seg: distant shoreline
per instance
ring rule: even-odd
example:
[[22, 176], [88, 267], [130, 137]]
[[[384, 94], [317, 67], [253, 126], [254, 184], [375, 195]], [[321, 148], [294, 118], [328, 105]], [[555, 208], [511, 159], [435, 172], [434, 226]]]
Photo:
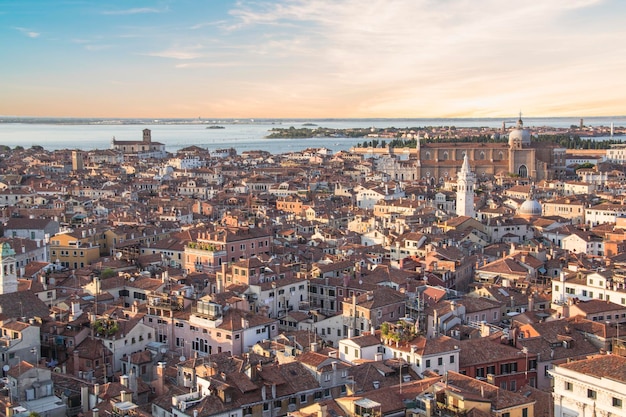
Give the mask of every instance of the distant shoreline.
[[[147, 118], [73, 118], [0, 116], [0, 124], [34, 124], [69, 125], [101, 125], [105, 126], [128, 125], [197, 125], [202, 126], [225, 125], [280, 125], [287, 126], [291, 123], [307, 127], [322, 126], [325, 122], [332, 123], [343, 121], [359, 123], [370, 123], [374, 125], [382, 123], [387, 123], [389, 127], [400, 122], [404, 123], [410, 121], [419, 124], [423, 122], [431, 126], [453, 126], [457, 123], [477, 122], [477, 127], [481, 127], [480, 122], [496, 123], [505, 122], [509, 125], [513, 122], [513, 117], [455, 118], [323, 118], [315, 119], [305, 118], [283, 119], [279, 118], [241, 119], [234, 118], [214, 119], [160, 118], [155, 119]], [[605, 121], [615, 119], [616, 123], [615, 128], [626, 126], [626, 116], [599, 116], [581, 117], [573, 116], [547, 117], [528, 117], [523, 119], [536, 121], [571, 120], [584, 120], [586, 125], [598, 120]], [[431, 124], [435, 121], [439, 124]], [[541, 127], [539, 124], [534, 127]]]

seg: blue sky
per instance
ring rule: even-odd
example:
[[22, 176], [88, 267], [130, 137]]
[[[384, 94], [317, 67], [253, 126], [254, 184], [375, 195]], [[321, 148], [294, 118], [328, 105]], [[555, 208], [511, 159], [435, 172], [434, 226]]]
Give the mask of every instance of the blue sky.
[[624, 115], [626, 89], [626, 2], [619, 0], [551, 0], [508, 2], [497, 0], [336, 0], [224, 1], [220, 0], [120, 1], [3, 0], [0, 4], [0, 115], [79, 117], [302, 117], [503, 117], [522, 111], [529, 116], [597, 116]]

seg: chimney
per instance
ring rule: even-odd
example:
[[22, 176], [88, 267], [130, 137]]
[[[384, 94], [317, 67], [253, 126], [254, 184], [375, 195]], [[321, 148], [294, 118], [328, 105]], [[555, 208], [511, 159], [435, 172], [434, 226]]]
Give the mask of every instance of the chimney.
[[216, 293], [218, 293], [218, 294], [223, 292], [223, 283], [225, 280], [225, 276], [227, 271], [226, 264], [224, 261], [222, 264], [221, 273], [221, 277], [217, 277], [216, 282]]
[[132, 402], [132, 393], [131, 393], [124, 390], [120, 391], [120, 398], [121, 402]]
[[97, 408], [95, 408], [91, 411], [93, 412], [92, 417], [99, 417], [99, 409]]
[[127, 375], [122, 375], [120, 378], [120, 382], [123, 386], [128, 388], [129, 386], [129, 376]]
[[87, 413], [89, 409], [89, 388], [87, 385], [83, 385], [80, 387], [81, 401], [81, 405], [82, 411], [83, 413]]
[[486, 323], [487, 322], [482, 321], [480, 324], [480, 329], [481, 337], [488, 337], [490, 334], [491, 329], [490, 328]]
[[79, 353], [78, 349], [74, 349], [73, 354], [73, 361], [74, 375], [75, 377], [79, 377], [80, 368], [79, 357]]
[[158, 362], [156, 369], [156, 378], [152, 385], [154, 387], [156, 395], [159, 396], [163, 395], [165, 391], [164, 380], [165, 378], [166, 362]]

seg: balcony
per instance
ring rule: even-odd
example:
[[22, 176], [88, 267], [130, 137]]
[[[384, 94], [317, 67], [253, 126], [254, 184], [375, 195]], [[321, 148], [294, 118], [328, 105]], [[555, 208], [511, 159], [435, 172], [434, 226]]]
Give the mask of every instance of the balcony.
[[148, 303], [150, 307], [155, 307], [163, 310], [174, 311], [181, 311], [184, 309], [183, 298], [181, 297], [171, 297], [165, 294], [161, 296], [148, 296]]
[[205, 302], [200, 301], [194, 306], [192, 306], [192, 313], [200, 317], [206, 318], [210, 320], [216, 320], [222, 317], [222, 310], [221, 305], [215, 303]]
[[0, 338], [0, 350], [2, 351], [6, 351], [8, 350], [22, 341], [22, 339], [17, 338], [13, 339], [6, 336], [4, 336]]

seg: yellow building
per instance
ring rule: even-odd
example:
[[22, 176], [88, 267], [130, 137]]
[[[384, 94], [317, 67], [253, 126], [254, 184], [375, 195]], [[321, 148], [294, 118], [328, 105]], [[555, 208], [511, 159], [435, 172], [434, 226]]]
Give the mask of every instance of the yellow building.
[[433, 386], [435, 393], [436, 407], [430, 408], [425, 408], [439, 410], [444, 414], [463, 415], [473, 410], [492, 417], [534, 417], [534, 410], [535, 400], [515, 392], [504, 390], [487, 382], [466, 376], [456, 372], [448, 371], [443, 382]]
[[64, 233], [58, 234], [51, 238], [50, 243], [51, 262], [57, 262], [62, 266], [74, 269], [83, 268], [100, 259], [100, 246], [95, 242], [95, 237], [83, 229], [69, 233]]

